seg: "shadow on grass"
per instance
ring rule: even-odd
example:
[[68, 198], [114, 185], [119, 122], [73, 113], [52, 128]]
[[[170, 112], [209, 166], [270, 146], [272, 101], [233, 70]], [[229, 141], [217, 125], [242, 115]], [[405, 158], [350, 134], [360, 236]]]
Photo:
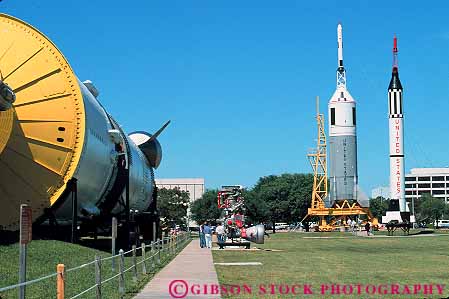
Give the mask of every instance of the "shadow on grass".
[[408, 234], [411, 236], [414, 235], [420, 235], [433, 234], [434, 232], [434, 230], [424, 230], [420, 231]]
[[255, 247], [255, 250], [252, 251], [258, 251], [273, 252], [281, 252], [285, 250], [274, 249], [262, 248]]
[[[408, 235], [404, 234], [400, 229], [398, 232], [402, 232], [402, 234], [397, 234], [397, 236], [411, 236], [424, 235], [428, 235], [433, 234], [436, 232], [433, 230], [422, 230], [410, 232]], [[395, 236], [395, 234], [391, 235], [394, 236]]]

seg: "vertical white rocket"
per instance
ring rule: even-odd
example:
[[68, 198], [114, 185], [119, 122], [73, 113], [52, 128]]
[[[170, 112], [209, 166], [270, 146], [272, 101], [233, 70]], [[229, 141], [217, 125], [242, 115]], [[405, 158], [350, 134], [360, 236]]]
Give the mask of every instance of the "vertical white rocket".
[[338, 23], [337, 30], [338, 52], [338, 65], [336, 77], [336, 90], [330, 100], [328, 105], [329, 111], [329, 141], [330, 167], [329, 172], [330, 186], [329, 199], [328, 203], [331, 207], [337, 201], [347, 200], [351, 202], [357, 200], [357, 186], [358, 182], [357, 167], [357, 151], [356, 128], [356, 103], [350, 94], [346, 87], [346, 76], [345, 69], [343, 65], [343, 49], [342, 26]]
[[388, 88], [389, 110], [389, 129], [390, 161], [390, 199], [392, 202], [391, 207], [401, 212], [406, 212], [407, 210], [405, 196], [405, 180], [404, 157], [403, 134], [403, 106], [402, 99], [403, 89], [399, 78], [397, 54], [398, 54], [397, 43], [397, 39], [395, 35], [394, 39], [393, 52], [393, 59], [392, 76]]

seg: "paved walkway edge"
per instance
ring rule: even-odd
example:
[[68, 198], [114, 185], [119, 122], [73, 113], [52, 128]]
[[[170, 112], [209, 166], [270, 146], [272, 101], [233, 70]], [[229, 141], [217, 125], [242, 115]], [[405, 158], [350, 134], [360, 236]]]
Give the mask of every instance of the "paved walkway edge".
[[219, 285], [216, 271], [214, 265], [211, 250], [206, 248], [200, 248], [198, 239], [193, 239], [174, 259], [159, 272], [155, 276], [141, 291], [134, 299], [173, 298], [221, 298], [221, 295], [201, 294], [197, 294], [191, 293], [202, 289], [204, 285]]

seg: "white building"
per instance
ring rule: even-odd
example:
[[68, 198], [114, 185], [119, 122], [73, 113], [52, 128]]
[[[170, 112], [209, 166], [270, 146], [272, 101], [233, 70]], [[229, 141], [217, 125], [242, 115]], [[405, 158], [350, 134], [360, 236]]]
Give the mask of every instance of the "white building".
[[405, 179], [405, 195], [409, 202], [413, 198], [420, 198], [423, 194], [430, 193], [434, 197], [444, 199], [447, 204], [449, 197], [449, 168], [415, 168], [411, 170], [411, 174], [406, 174]]
[[[178, 188], [183, 191], [188, 191], [190, 200], [190, 205], [204, 194], [205, 191], [204, 178], [171, 178], [169, 179], [155, 179], [156, 185], [159, 189], [163, 188], [167, 189], [171, 189]], [[190, 207], [187, 212], [188, 221], [189, 223], [189, 227], [197, 226], [196, 222], [190, 220], [191, 218]]]
[[372, 189], [371, 194], [371, 198], [376, 199], [374, 198], [381, 197], [386, 198], [384, 199], [390, 198], [390, 188], [388, 187], [383, 186], [379, 186], [379, 187]]

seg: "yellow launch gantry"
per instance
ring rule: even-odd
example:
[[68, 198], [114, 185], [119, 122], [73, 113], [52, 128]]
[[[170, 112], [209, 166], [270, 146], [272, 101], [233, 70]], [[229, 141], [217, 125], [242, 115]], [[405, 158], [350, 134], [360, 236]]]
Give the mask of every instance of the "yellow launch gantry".
[[[326, 208], [324, 201], [328, 194], [328, 182], [326, 154], [326, 148], [327, 146], [324, 125], [324, 115], [319, 113], [319, 96], [316, 100], [318, 134], [317, 145], [316, 149], [307, 155], [314, 173], [314, 177], [312, 195], [311, 206], [308, 210], [308, 214], [303, 218], [302, 222], [308, 218], [315, 216], [319, 216], [319, 231], [331, 231], [341, 227], [347, 226], [347, 219], [351, 216], [367, 215], [368, 220], [375, 226], [379, 225], [377, 219], [373, 217], [368, 207], [361, 207], [357, 201], [351, 204], [348, 200], [336, 201], [332, 208]], [[327, 222], [326, 217], [330, 220]]]

